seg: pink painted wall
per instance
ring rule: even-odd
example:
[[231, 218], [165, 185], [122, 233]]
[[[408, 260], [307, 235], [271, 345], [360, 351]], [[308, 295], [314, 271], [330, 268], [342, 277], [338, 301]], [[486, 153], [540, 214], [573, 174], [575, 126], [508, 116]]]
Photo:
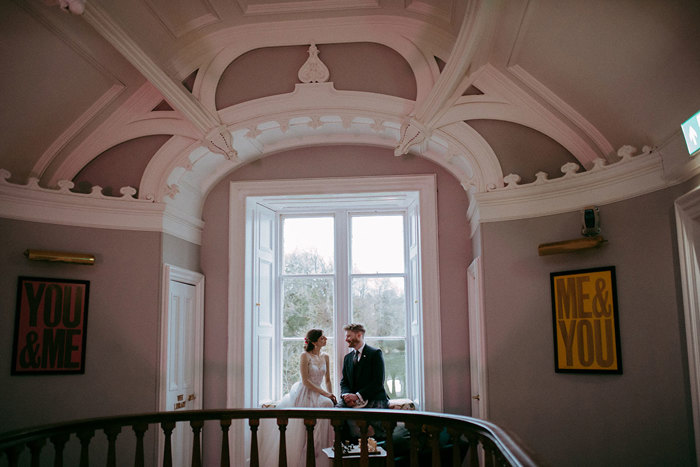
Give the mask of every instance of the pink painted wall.
[[[159, 307], [161, 264], [161, 234], [156, 232], [140, 232], [85, 228], [0, 219], [0, 262], [2, 269], [0, 276], [0, 367], [0, 431], [84, 418], [151, 411], [156, 410], [156, 388], [158, 361]], [[90, 281], [87, 328], [86, 373], [79, 375], [10, 376], [10, 368], [15, 316], [17, 276], [79, 279]], [[95, 253], [97, 263], [93, 266], [30, 261], [22, 254], [28, 248]], [[134, 442], [133, 434], [123, 434], [126, 456]], [[103, 442], [104, 434], [100, 433], [95, 438], [96, 446]], [[150, 435], [146, 442], [149, 447], [155, 438]]]
[[[484, 224], [482, 233], [490, 419], [499, 425], [516, 433], [548, 465], [586, 466], [597, 465], [695, 465], [682, 303], [679, 289], [673, 200], [684, 192], [681, 186], [613, 204], [600, 206], [602, 234], [609, 242], [600, 249], [568, 254], [538, 257], [537, 244], [580, 237], [581, 214], [577, 212], [522, 220]], [[555, 373], [549, 273], [590, 268], [615, 265], [616, 271], [623, 375], [608, 375]]]
[[437, 174], [440, 287], [444, 409], [447, 413], [468, 414], [469, 357], [466, 281], [466, 270], [472, 257], [466, 213], [468, 206], [466, 193], [456, 179], [443, 168], [423, 158], [408, 156], [396, 158], [390, 149], [364, 146], [334, 146], [301, 148], [270, 156], [247, 164], [223, 179], [210, 193], [205, 203], [203, 217], [205, 223], [202, 251], [202, 269], [207, 278], [205, 330], [205, 386], [204, 403], [207, 408], [224, 407], [226, 403], [226, 376], [228, 265], [229, 183], [234, 180], [258, 180], [391, 175], [406, 174]]

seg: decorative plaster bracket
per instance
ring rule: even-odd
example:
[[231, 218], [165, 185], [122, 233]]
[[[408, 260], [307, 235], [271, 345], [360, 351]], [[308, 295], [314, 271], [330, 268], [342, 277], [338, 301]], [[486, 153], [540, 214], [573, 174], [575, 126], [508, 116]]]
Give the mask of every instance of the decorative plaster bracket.
[[401, 127], [399, 141], [394, 151], [394, 155], [398, 157], [399, 156], [407, 154], [411, 146], [421, 143], [430, 137], [426, 128], [413, 119], [405, 121], [404, 122]]
[[229, 160], [236, 161], [238, 158], [238, 154], [233, 145], [233, 138], [231, 132], [226, 127], [222, 125], [210, 131], [204, 139], [204, 143], [208, 148], [212, 152], [224, 155]]

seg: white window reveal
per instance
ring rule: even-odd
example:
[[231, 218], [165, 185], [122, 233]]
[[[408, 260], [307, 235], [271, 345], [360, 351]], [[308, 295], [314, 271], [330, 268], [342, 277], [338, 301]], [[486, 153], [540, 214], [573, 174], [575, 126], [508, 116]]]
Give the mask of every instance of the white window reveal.
[[[263, 401], [279, 399], [299, 378], [298, 362], [306, 330], [321, 327], [329, 339], [325, 351], [331, 355], [331, 376], [337, 393], [341, 371], [340, 363], [347, 349], [342, 328], [346, 323], [359, 322], [366, 326], [366, 342], [383, 350], [385, 361], [385, 387], [390, 398], [411, 398], [424, 410], [438, 411], [442, 410], [442, 385], [440, 356], [435, 189], [433, 176], [261, 182], [234, 182], [231, 186], [231, 267], [232, 273], [229, 358], [229, 404], [258, 407]], [[246, 368], [244, 381], [232, 374], [231, 368]], [[243, 301], [234, 295], [237, 289], [243, 293]], [[246, 258], [243, 265], [237, 252]], [[234, 272], [240, 266], [244, 273]], [[378, 191], [363, 191], [371, 187]]]

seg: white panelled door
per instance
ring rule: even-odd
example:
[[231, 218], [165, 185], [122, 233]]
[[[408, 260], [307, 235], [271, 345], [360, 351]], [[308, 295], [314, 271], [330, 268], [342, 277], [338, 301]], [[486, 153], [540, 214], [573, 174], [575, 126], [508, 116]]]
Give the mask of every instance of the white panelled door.
[[[161, 410], [172, 411], [201, 409], [203, 338], [203, 302], [201, 298], [201, 285], [204, 278], [198, 274], [166, 266], [168, 301], [164, 326], [163, 346], [165, 374], [161, 378], [161, 398], [164, 394], [164, 407], [161, 401]], [[172, 436], [172, 460], [175, 467], [191, 465], [193, 434], [188, 422], [179, 422]], [[199, 281], [188, 280], [193, 277]]]

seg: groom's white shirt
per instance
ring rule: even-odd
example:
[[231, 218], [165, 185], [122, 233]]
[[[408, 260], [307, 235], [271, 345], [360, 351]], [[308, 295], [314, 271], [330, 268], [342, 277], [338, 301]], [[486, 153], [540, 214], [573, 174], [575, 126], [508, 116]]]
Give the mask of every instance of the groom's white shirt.
[[[355, 394], [357, 395], [359, 400], [357, 404], [356, 404], [354, 408], [362, 408], [366, 406], [368, 402], [364, 400], [359, 391]], [[364, 342], [363, 345], [358, 349], [353, 349], [355, 350], [353, 351], [357, 353], [357, 357], [356, 359], [358, 363], [362, 356], [362, 353], [366, 344]]]

